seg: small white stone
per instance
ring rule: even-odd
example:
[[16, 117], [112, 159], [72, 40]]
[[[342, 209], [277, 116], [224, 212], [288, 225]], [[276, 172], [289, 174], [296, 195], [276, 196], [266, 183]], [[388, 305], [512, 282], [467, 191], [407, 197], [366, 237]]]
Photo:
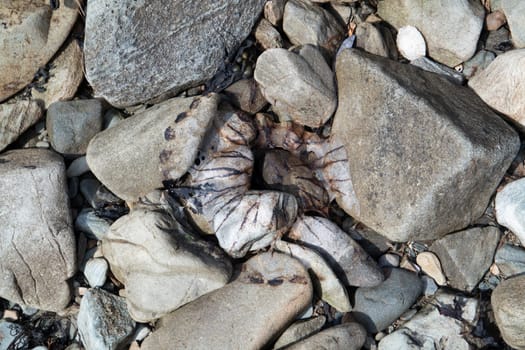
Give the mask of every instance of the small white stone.
[[145, 325], [139, 325], [136, 330], [134, 336], [134, 340], [139, 342], [143, 340], [151, 333], [151, 329]]
[[426, 55], [426, 45], [425, 40], [422, 35], [416, 27], [410, 26], [404, 26], [399, 29], [397, 36], [396, 42], [398, 49], [403, 56], [407, 59], [411, 61]]
[[416, 260], [417, 263], [421, 268], [423, 272], [434, 279], [438, 285], [442, 286], [446, 284], [446, 278], [442, 271], [441, 264], [438, 257], [434, 253], [430, 252], [422, 252], [417, 255]]
[[84, 269], [84, 274], [90, 286], [94, 288], [103, 286], [106, 280], [108, 268], [108, 264], [106, 260], [102, 258], [93, 258], [88, 261]]
[[49, 148], [50, 146], [48, 142], [44, 141], [39, 141], [35, 144], [36, 148]]
[[508, 228], [517, 236], [520, 241], [522, 246], [525, 246], [525, 178], [521, 178], [506, 185], [496, 196], [495, 202], [496, 218], [498, 223]]

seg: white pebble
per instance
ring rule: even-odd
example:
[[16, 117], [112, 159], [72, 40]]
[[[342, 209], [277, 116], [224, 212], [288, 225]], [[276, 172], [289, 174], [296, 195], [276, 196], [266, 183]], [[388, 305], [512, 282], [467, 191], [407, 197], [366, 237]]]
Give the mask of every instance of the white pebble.
[[508, 228], [517, 236], [523, 246], [525, 246], [525, 178], [521, 178], [506, 185], [496, 196], [495, 203], [496, 219], [499, 224]]
[[44, 141], [38, 141], [35, 146], [37, 147], [35, 148], [49, 148], [50, 146], [50, 144], [48, 142]]
[[88, 261], [85, 266], [84, 270], [84, 274], [90, 286], [94, 288], [103, 286], [106, 280], [108, 268], [108, 264], [106, 260], [102, 258], [93, 258]]
[[424, 39], [422, 35], [418, 30], [418, 29], [412, 26], [404, 26], [399, 29], [397, 36], [396, 42], [398, 49], [403, 56], [407, 59], [411, 61], [426, 55], [426, 44]]

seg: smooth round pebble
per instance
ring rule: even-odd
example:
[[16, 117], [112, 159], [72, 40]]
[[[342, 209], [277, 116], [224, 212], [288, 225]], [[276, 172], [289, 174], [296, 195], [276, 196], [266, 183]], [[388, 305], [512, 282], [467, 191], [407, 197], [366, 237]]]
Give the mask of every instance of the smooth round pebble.
[[420, 33], [418, 29], [412, 26], [405, 26], [400, 28], [397, 35], [396, 42], [398, 49], [403, 56], [407, 59], [411, 61], [426, 55], [426, 44], [422, 34]]
[[428, 276], [424, 275], [420, 277], [423, 285], [423, 293], [425, 296], [429, 296], [433, 295], [437, 292], [439, 288], [433, 278], [432, 278]]

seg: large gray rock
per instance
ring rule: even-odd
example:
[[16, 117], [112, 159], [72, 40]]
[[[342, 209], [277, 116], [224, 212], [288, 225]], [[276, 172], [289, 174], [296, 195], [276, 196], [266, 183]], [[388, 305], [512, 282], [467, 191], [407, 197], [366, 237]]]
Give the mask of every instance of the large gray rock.
[[221, 287], [227, 283], [231, 275], [231, 265], [229, 261], [219, 249], [189, 233], [165, 212], [138, 209], [116, 221], [102, 242], [102, 251], [109, 264], [114, 275], [125, 285], [128, 309], [134, 320], [141, 322], [148, 322], [161, 317], [202, 295]]
[[433, 252], [437, 254], [450, 285], [454, 288], [468, 292], [471, 292], [482, 278], [491, 265], [498, 242], [500, 237], [500, 233], [497, 227], [490, 226], [482, 228], [473, 228], [448, 235], [434, 242], [429, 248]]
[[205, 295], [164, 317], [158, 322], [156, 330], [145, 339], [141, 347], [144, 350], [157, 350], [172, 349], [175, 343], [179, 348], [194, 349], [209, 349], [211, 343], [216, 349], [260, 349], [277, 336], [287, 325], [310, 305], [313, 291], [312, 284], [305, 269], [300, 262], [284, 254], [267, 252], [256, 256], [247, 261], [243, 266], [237, 279], [220, 289]]
[[381, 271], [374, 260], [353, 239], [334, 223], [326, 218], [309, 216], [303, 216], [296, 221], [288, 234], [288, 237], [307, 247], [317, 250], [330, 264], [345, 285], [361, 287], [370, 287], [378, 285], [383, 281], [384, 277]]
[[309, 337], [287, 347], [286, 350], [307, 350], [322, 349], [357, 350], [362, 349], [366, 339], [366, 331], [360, 324], [352, 322], [331, 327]]
[[504, 281], [498, 285], [491, 295], [491, 302], [497, 324], [503, 338], [508, 345], [519, 350], [525, 350], [525, 300], [523, 297], [523, 292], [525, 288], [525, 275], [520, 275]]
[[90, 141], [102, 128], [103, 118], [101, 101], [93, 99], [81, 100], [58, 102], [52, 104], [47, 111], [46, 122], [46, 127], [52, 147], [59, 153], [72, 156], [79, 156], [85, 154]]
[[201, 1], [183, 0], [171, 2], [155, 1], [138, 2], [133, 0], [120, 1], [116, 3], [112, 0], [89, 1], [87, 8], [85, 47], [86, 77], [94, 89], [96, 95], [103, 97], [116, 106], [132, 105], [155, 97], [167, 91], [179, 91], [191, 86], [197, 85], [211, 78], [217, 72], [227, 55], [231, 54], [249, 34], [263, 8], [264, 0], [213, 0]]
[[465, 227], [482, 215], [495, 189], [519, 148], [518, 134], [483, 103], [470, 89], [456, 85], [435, 74], [353, 49], [341, 51], [336, 63], [339, 103], [333, 126], [333, 137], [345, 146], [347, 160], [345, 173], [333, 174], [331, 178], [352, 183], [353, 191], [336, 197], [338, 204], [349, 214], [391, 240], [398, 241], [433, 239]]
[[86, 350], [97, 350], [101, 349], [114, 350], [122, 349], [132, 341], [133, 332], [136, 324], [131, 318], [126, 308], [126, 304], [124, 298], [112, 294], [100, 289], [89, 289], [84, 296], [80, 304], [80, 309], [78, 315], [78, 329], [81, 339]]
[[66, 39], [78, 16], [78, 7], [77, 2], [70, 0], [62, 2], [58, 9], [52, 10], [48, 1], [40, 0], [36, 1], [9, 1], [3, 2], [0, 11], [0, 18], [2, 18], [2, 29], [0, 33], [0, 72], [2, 72], [0, 79], [0, 102], [18, 91], [31, 82], [36, 71], [48, 62]]
[[0, 152], [7, 146], [14, 141], [25, 131], [32, 125], [38, 121], [42, 115], [42, 109], [36, 101], [24, 100], [20, 100], [7, 103], [0, 104]]
[[293, 120], [294, 122], [316, 128], [324, 124], [332, 115], [335, 110], [337, 103], [333, 73], [320, 52], [312, 46], [308, 45], [302, 48], [297, 54], [284, 49], [272, 49], [264, 51], [258, 58], [254, 75], [255, 80], [259, 83], [262, 93], [272, 105], [273, 111], [278, 114], [281, 121]]
[[58, 312], [65, 308], [70, 301], [71, 295], [67, 280], [76, 273], [75, 240], [69, 210], [64, 164], [62, 158], [52, 151], [36, 149], [10, 151], [0, 155], [0, 192], [2, 196], [0, 203], [0, 278], [0, 296], [14, 302], [46, 310]]
[[[412, 318], [407, 322], [401, 325], [397, 330], [383, 338], [379, 343], [378, 348], [380, 350], [405, 349], [403, 350], [440, 349], [469, 350], [473, 348], [465, 338], [464, 334], [474, 326], [477, 320], [478, 312], [478, 301], [474, 298], [467, 298], [443, 292], [441, 292], [436, 295], [434, 300], [426, 305]], [[441, 347], [435, 347], [437, 343]]]
[[[165, 179], [160, 170], [161, 166], [165, 166], [166, 172], [172, 179], [176, 179], [184, 174], [195, 160], [199, 146], [215, 114], [219, 99], [218, 95], [213, 94], [208, 97], [195, 98], [175, 98], [150, 108], [121, 122], [117, 125], [96, 135], [89, 144], [86, 157], [90, 169], [105, 186], [118, 196], [129, 201], [145, 195], [155, 189], [163, 186], [161, 182]], [[165, 150], [163, 157], [158, 156]]]
[[378, 2], [378, 15], [397, 29], [404, 26], [409, 25], [416, 27], [423, 35], [427, 44], [429, 56], [437, 61], [447, 65], [453, 67], [467, 60], [474, 55], [483, 25], [484, 19], [484, 10], [482, 4], [476, 1], [462, 0], [444, 0], [440, 1], [434, 0], [423, 1], [415, 0], [391, 0]]
[[343, 25], [330, 12], [308, 0], [288, 0], [285, 6], [283, 18], [283, 30], [294, 45], [301, 45], [310, 44], [324, 48], [324, 49], [333, 54], [346, 34]]
[[521, 83], [525, 78], [525, 49], [518, 49], [509, 51], [496, 57], [483, 71], [477, 74], [469, 81], [469, 85], [483, 100], [483, 101], [496, 110], [504, 114], [519, 125], [523, 129], [525, 129], [525, 89], [521, 88]]
[[353, 317], [359, 322], [364, 325], [367, 330], [372, 333], [376, 333], [384, 329], [393, 322], [415, 302], [417, 298], [422, 292], [422, 283], [417, 275], [407, 270], [395, 268], [389, 270], [386, 280], [380, 285], [373, 287], [362, 287], [357, 289], [355, 293], [355, 304], [352, 313]]
[[511, 32], [512, 41], [515, 47], [520, 48], [525, 48], [525, 2], [518, 0], [501, 0], [501, 8], [504, 13]]

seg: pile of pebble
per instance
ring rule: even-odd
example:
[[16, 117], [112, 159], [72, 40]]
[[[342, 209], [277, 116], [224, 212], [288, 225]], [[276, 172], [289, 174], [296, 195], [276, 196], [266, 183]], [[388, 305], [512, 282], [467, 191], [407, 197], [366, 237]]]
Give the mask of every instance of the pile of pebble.
[[222, 349], [525, 349], [525, 179], [525, 150], [519, 138], [525, 129], [525, 2], [514, 0], [264, 0], [138, 1], [132, 0], [38, 1], [1, 3], [0, 53], [0, 349]]

